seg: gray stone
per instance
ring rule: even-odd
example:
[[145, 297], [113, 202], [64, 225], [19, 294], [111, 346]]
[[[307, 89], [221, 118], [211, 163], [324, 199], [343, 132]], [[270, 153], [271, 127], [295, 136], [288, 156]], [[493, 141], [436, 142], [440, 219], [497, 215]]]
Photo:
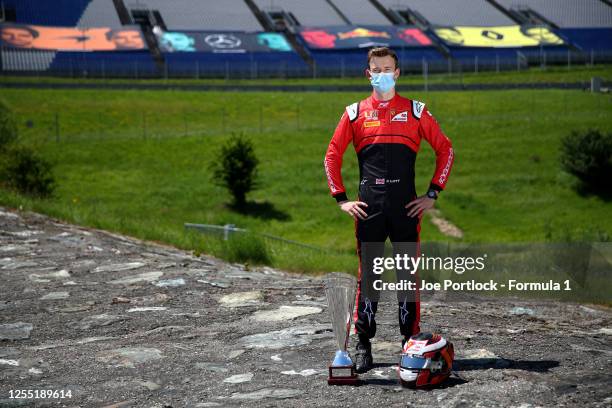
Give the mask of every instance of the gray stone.
[[291, 370], [287, 371], [282, 371], [281, 374], [288, 375], [297, 375], [306, 377], [309, 376], [315, 375], [319, 373], [323, 373], [324, 371], [323, 370], [311, 369], [304, 369], [300, 371]]
[[233, 359], [245, 353], [245, 350], [243, 349], [237, 349], [230, 351], [227, 355], [227, 359]]
[[89, 301], [84, 304], [78, 304], [66, 306], [56, 307], [47, 307], [44, 309], [50, 313], [74, 313], [78, 312], [87, 311], [91, 309], [95, 302]]
[[96, 353], [96, 360], [105, 363], [115, 366], [134, 368], [136, 364], [140, 364], [163, 358], [162, 352], [155, 348], [128, 347], [103, 351]]
[[372, 349], [374, 352], [381, 353], [395, 354], [399, 355], [401, 351], [401, 344], [399, 341], [395, 342], [377, 341], [376, 340], [372, 342]]
[[457, 357], [465, 359], [494, 359], [499, 358], [495, 354], [488, 350], [484, 349], [462, 349], [457, 352]]
[[13, 270], [23, 268], [32, 267], [36, 267], [40, 265], [36, 262], [32, 261], [14, 261], [3, 264], [5, 265], [0, 269], [5, 270]]
[[603, 327], [603, 328], [598, 329], [596, 333], [600, 334], [611, 335], [612, 335], [612, 328]]
[[131, 270], [140, 268], [146, 265], [145, 263], [141, 262], [129, 262], [127, 263], [122, 263], [103, 265], [97, 267], [92, 271], [93, 273], [106, 272], [113, 272]]
[[155, 286], [162, 287], [176, 287], [185, 285], [185, 280], [182, 278], [177, 278], [175, 279], [159, 280], [159, 281], [155, 283], [154, 282]]
[[30, 252], [30, 250], [27, 246], [21, 245], [3, 245], [5, 246], [0, 246], [0, 252], [25, 253]]
[[14, 322], [16, 323], [0, 324], [0, 340], [13, 340], [28, 339], [33, 328], [33, 326], [31, 323], [19, 322]]
[[223, 306], [232, 308], [239, 307], [243, 307], [259, 305], [262, 303], [263, 298], [263, 294], [259, 291], [250, 291], [248, 292], [237, 292], [229, 294], [224, 296], [219, 299], [219, 303]]
[[214, 280], [216, 281], [198, 279], [197, 282], [204, 283], [214, 287], [224, 288], [228, 288], [232, 285], [228, 281]]
[[253, 314], [252, 317], [255, 321], [266, 322], [272, 322], [290, 320], [303, 316], [321, 313], [322, 309], [318, 307], [306, 306], [281, 306], [277, 309], [271, 310], [258, 311]]
[[7, 232], [7, 234], [15, 237], [24, 238], [30, 237], [34, 235], [44, 234], [44, 232], [39, 230], [22, 230], [24, 231], [11, 232]]
[[32, 367], [27, 371], [29, 374], [36, 375], [42, 375], [43, 373], [43, 371], [37, 368], [33, 367]]
[[230, 397], [230, 399], [243, 400], [260, 400], [268, 398], [279, 399], [285, 399], [297, 397], [303, 393], [303, 391], [294, 389], [276, 388], [264, 388], [253, 392], [245, 393], [233, 393]]
[[130, 276], [123, 278], [114, 280], [107, 282], [110, 284], [119, 284], [128, 285], [141, 282], [150, 282], [155, 281], [164, 274], [162, 273], [164, 272], [155, 271], [151, 272], [147, 272], [136, 275]]
[[146, 388], [150, 391], [154, 391], [160, 389], [161, 387], [162, 386], [152, 381], [146, 380], [144, 381], [136, 381], [136, 383]]
[[0, 358], [0, 365], [6, 365], [15, 366], [19, 366], [19, 361], [17, 360], [10, 359], [6, 359]]
[[128, 309], [127, 312], [137, 312], [156, 311], [162, 311], [167, 310], [167, 307], [157, 307], [152, 306], [148, 307], [137, 307]]
[[245, 374], [241, 374], [233, 375], [223, 380], [224, 383], [238, 384], [241, 383], [250, 382], [253, 378], [253, 373], [243, 373]]
[[523, 315], [534, 315], [535, 313], [533, 309], [521, 307], [515, 307], [510, 310], [510, 312], [511, 314], [520, 316]]
[[205, 370], [213, 372], [219, 372], [224, 373], [229, 371], [229, 369], [224, 365], [216, 363], [204, 362], [197, 362], [195, 365], [196, 368], [201, 370]]
[[66, 299], [70, 296], [69, 292], [62, 291], [64, 292], [50, 292], [41, 297], [40, 300], [59, 300]]
[[68, 324], [70, 327], [77, 328], [82, 330], [86, 330], [97, 327], [107, 326], [117, 322], [122, 321], [127, 319], [127, 317], [119, 315], [110, 315], [105, 313], [103, 314], [90, 316], [86, 317], [79, 322], [71, 322]]
[[237, 341], [239, 345], [247, 349], [269, 349], [273, 350], [310, 344], [315, 339], [329, 337], [333, 336], [330, 327], [326, 325], [312, 325], [304, 326], [292, 327], [280, 330], [244, 336]]
[[41, 274], [42, 273], [33, 273], [29, 275], [29, 279], [35, 282], [40, 283], [48, 283], [52, 281], [52, 280], [69, 278], [71, 275], [67, 270], [63, 269], [58, 271]]
[[0, 217], [16, 219], [17, 219], [21, 218], [16, 214], [11, 212], [3, 211], [4, 210], [0, 211]]

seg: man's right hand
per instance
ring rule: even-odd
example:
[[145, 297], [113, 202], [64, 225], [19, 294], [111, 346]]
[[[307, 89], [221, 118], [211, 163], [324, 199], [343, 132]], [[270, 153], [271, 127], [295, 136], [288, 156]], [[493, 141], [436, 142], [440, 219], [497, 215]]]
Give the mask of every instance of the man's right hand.
[[352, 216], [355, 220], [359, 219], [364, 220], [367, 216], [366, 212], [360, 207], [369, 207], [365, 202], [357, 201], [344, 201], [337, 204], [340, 206], [341, 210]]

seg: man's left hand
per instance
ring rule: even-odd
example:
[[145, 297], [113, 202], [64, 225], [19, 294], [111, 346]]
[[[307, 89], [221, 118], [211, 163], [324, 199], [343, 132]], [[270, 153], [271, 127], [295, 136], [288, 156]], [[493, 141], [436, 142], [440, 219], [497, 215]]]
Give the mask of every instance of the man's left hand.
[[433, 208], [436, 200], [430, 198], [425, 195], [417, 198], [406, 205], [405, 207], [409, 210], [407, 214], [409, 217], [413, 217], [418, 216], [419, 218], [423, 216], [423, 211], [429, 209]]

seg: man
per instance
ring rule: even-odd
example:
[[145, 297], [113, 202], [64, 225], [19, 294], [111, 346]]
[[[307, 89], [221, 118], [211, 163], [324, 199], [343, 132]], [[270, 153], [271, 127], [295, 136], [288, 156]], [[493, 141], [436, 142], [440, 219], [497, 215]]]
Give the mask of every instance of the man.
[[140, 49], [144, 49], [144, 44], [143, 39], [139, 31], [135, 29], [114, 29], [107, 31], [106, 36], [107, 40], [113, 42], [115, 45], [116, 49], [123, 50]]
[[[370, 339], [374, 337], [376, 330], [375, 316], [378, 302], [370, 283], [365, 284], [372, 272], [372, 260], [384, 250], [384, 243], [388, 236], [392, 241], [395, 253], [409, 253], [412, 258], [418, 256], [420, 221], [424, 210], [432, 208], [439, 194], [445, 187], [454, 159], [451, 142], [442, 132], [438, 124], [423, 103], [402, 97], [395, 92], [395, 82], [400, 74], [397, 56], [390, 48], [382, 47], [371, 49], [368, 53], [368, 67], [365, 72], [373, 87], [373, 92], [368, 98], [348, 106], [343, 114], [331, 140], [325, 156], [324, 165], [329, 187], [341, 210], [355, 218], [357, 249], [360, 260], [355, 316], [355, 331], [359, 335], [355, 359], [356, 371], [361, 373], [370, 369], [373, 363]], [[417, 198], [414, 180], [414, 166], [421, 139], [425, 139], [433, 148], [436, 154], [436, 169], [426, 194]], [[417, 289], [406, 293], [398, 293], [398, 315], [403, 344], [410, 336], [419, 332], [420, 307]], [[341, 175], [342, 156], [351, 141], [358, 156], [360, 175], [359, 197], [357, 201], [349, 201]], [[416, 277], [413, 270], [408, 276]], [[398, 280], [401, 271], [396, 269]]]
[[3, 43], [13, 47], [26, 48], [32, 48], [33, 42], [39, 35], [38, 31], [26, 25], [21, 26], [6, 24], [1, 26], [0, 27], [0, 37]]

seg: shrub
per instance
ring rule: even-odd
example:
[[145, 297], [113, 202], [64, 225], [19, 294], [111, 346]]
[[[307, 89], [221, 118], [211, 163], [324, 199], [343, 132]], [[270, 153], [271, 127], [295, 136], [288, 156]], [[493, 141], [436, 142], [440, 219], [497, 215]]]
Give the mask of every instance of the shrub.
[[612, 174], [612, 133], [604, 134], [598, 130], [591, 129], [581, 132], [573, 131], [562, 139], [561, 146], [561, 163], [564, 170], [574, 175], [587, 187], [600, 192], [612, 190], [612, 183], [610, 175]]
[[259, 162], [255, 154], [252, 142], [248, 139], [241, 135], [233, 135], [226, 144], [222, 146], [218, 156], [218, 161], [213, 162], [211, 166], [213, 181], [216, 184], [227, 189], [233, 195], [233, 204], [239, 208], [243, 208], [246, 203], [246, 194], [256, 187], [257, 170], [257, 166]]
[[8, 107], [4, 102], [0, 100], [0, 153], [6, 150], [10, 144], [17, 140], [17, 129], [14, 120], [10, 111]]
[[8, 148], [2, 155], [2, 164], [0, 170], [0, 179], [7, 187], [12, 188], [22, 193], [34, 196], [45, 197], [52, 195], [55, 185], [51, 170], [52, 168], [51, 164], [30, 147], [19, 145], [15, 145]]

